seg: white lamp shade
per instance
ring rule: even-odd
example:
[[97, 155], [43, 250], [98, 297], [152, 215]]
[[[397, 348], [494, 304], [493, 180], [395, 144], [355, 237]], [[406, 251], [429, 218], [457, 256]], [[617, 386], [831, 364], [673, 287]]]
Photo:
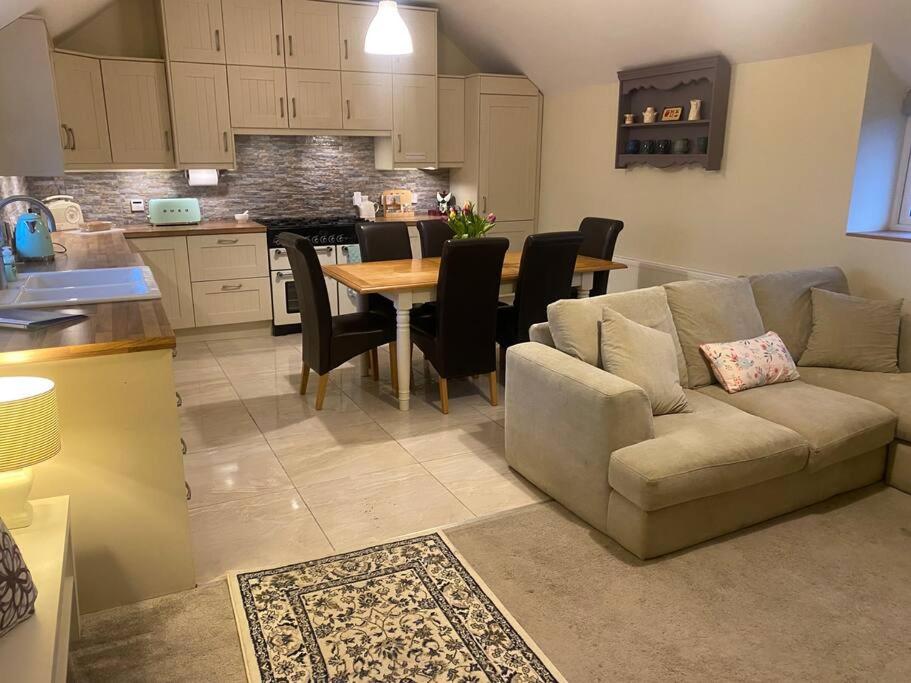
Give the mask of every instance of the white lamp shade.
[[46, 378], [32, 377], [0, 377], [0, 472], [7, 472], [29, 467], [52, 457], [61, 449], [57, 403], [54, 382]]
[[364, 49], [366, 53], [378, 55], [399, 55], [412, 54], [414, 50], [411, 35], [404, 21], [398, 11], [397, 4], [394, 0], [380, 0], [378, 10], [369, 27], [366, 35]]

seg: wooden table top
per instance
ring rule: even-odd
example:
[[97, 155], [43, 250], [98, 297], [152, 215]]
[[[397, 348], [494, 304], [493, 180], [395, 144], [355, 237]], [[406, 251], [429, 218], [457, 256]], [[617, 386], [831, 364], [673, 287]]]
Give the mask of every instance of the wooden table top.
[[[88, 316], [70, 324], [57, 325], [34, 332], [0, 328], [0, 365], [23, 363], [174, 348], [176, 340], [160, 300], [108, 303], [51, 309]], [[19, 269], [21, 273], [144, 265], [139, 255], [132, 250], [121, 232], [94, 233], [57, 232], [52, 238], [67, 248], [67, 252], [56, 256], [54, 262], [46, 265], [30, 264]]]
[[[339, 265], [326, 265], [322, 268], [325, 275], [338, 281], [360, 294], [415, 290], [431, 288], [437, 285], [441, 258], [433, 258], [382, 261]], [[584, 256], [578, 256], [574, 269], [576, 273], [596, 272], [628, 268], [625, 264]], [[507, 252], [500, 281], [508, 282], [518, 279], [521, 252]]]
[[266, 232], [266, 227], [254, 221], [239, 222], [232, 219], [203, 221], [198, 224], [192, 225], [166, 226], [154, 226], [150, 224], [121, 226], [127, 239], [159, 237], [188, 236], [210, 234], [239, 234], [262, 233]]

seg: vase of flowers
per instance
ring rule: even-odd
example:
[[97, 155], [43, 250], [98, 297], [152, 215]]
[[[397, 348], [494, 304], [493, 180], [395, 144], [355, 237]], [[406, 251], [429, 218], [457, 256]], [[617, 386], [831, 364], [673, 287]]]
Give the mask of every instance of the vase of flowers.
[[483, 237], [495, 225], [496, 217], [492, 212], [484, 216], [478, 213], [474, 204], [467, 201], [460, 209], [455, 208], [450, 211], [446, 220], [453, 233], [453, 239], [466, 239]]

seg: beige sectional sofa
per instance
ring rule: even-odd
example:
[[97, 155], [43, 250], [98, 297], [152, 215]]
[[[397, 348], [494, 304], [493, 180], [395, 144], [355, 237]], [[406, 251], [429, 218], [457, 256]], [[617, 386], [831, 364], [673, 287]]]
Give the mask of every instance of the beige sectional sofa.
[[[741, 278], [681, 282], [647, 289], [555, 304], [559, 309], [549, 310], [549, 322], [532, 328], [532, 342], [512, 347], [507, 355], [506, 420], [506, 458], [512, 467], [563, 505], [643, 559], [658, 556], [742, 528], [886, 478], [895, 487], [911, 493], [911, 320], [903, 319], [899, 356], [902, 373], [890, 374], [800, 366], [801, 379], [728, 394], [715, 381], [697, 347], [702, 343], [748, 338], [770, 330], [778, 332], [796, 361], [805, 350], [812, 326], [810, 287], [848, 293], [847, 279], [839, 268], [825, 268]], [[680, 377], [692, 412], [653, 417], [649, 399], [641, 388], [598, 367], [598, 321], [605, 305], [643, 324], [670, 332], [677, 346]]]

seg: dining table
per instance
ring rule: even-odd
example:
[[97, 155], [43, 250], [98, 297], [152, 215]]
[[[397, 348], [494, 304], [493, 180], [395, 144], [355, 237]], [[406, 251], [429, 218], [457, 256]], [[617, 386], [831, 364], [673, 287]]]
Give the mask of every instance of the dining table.
[[[399, 409], [406, 412], [410, 408], [411, 342], [410, 313], [414, 306], [435, 300], [441, 261], [441, 257], [431, 257], [329, 265], [322, 266], [324, 275], [337, 281], [357, 293], [359, 310], [366, 310], [368, 294], [379, 294], [391, 300], [396, 310], [397, 372], [398, 399]], [[572, 282], [579, 298], [589, 297], [595, 273], [626, 268], [626, 264], [597, 258], [579, 255], [575, 263]], [[513, 292], [519, 275], [521, 252], [506, 252], [501, 277], [500, 296], [507, 296]]]

